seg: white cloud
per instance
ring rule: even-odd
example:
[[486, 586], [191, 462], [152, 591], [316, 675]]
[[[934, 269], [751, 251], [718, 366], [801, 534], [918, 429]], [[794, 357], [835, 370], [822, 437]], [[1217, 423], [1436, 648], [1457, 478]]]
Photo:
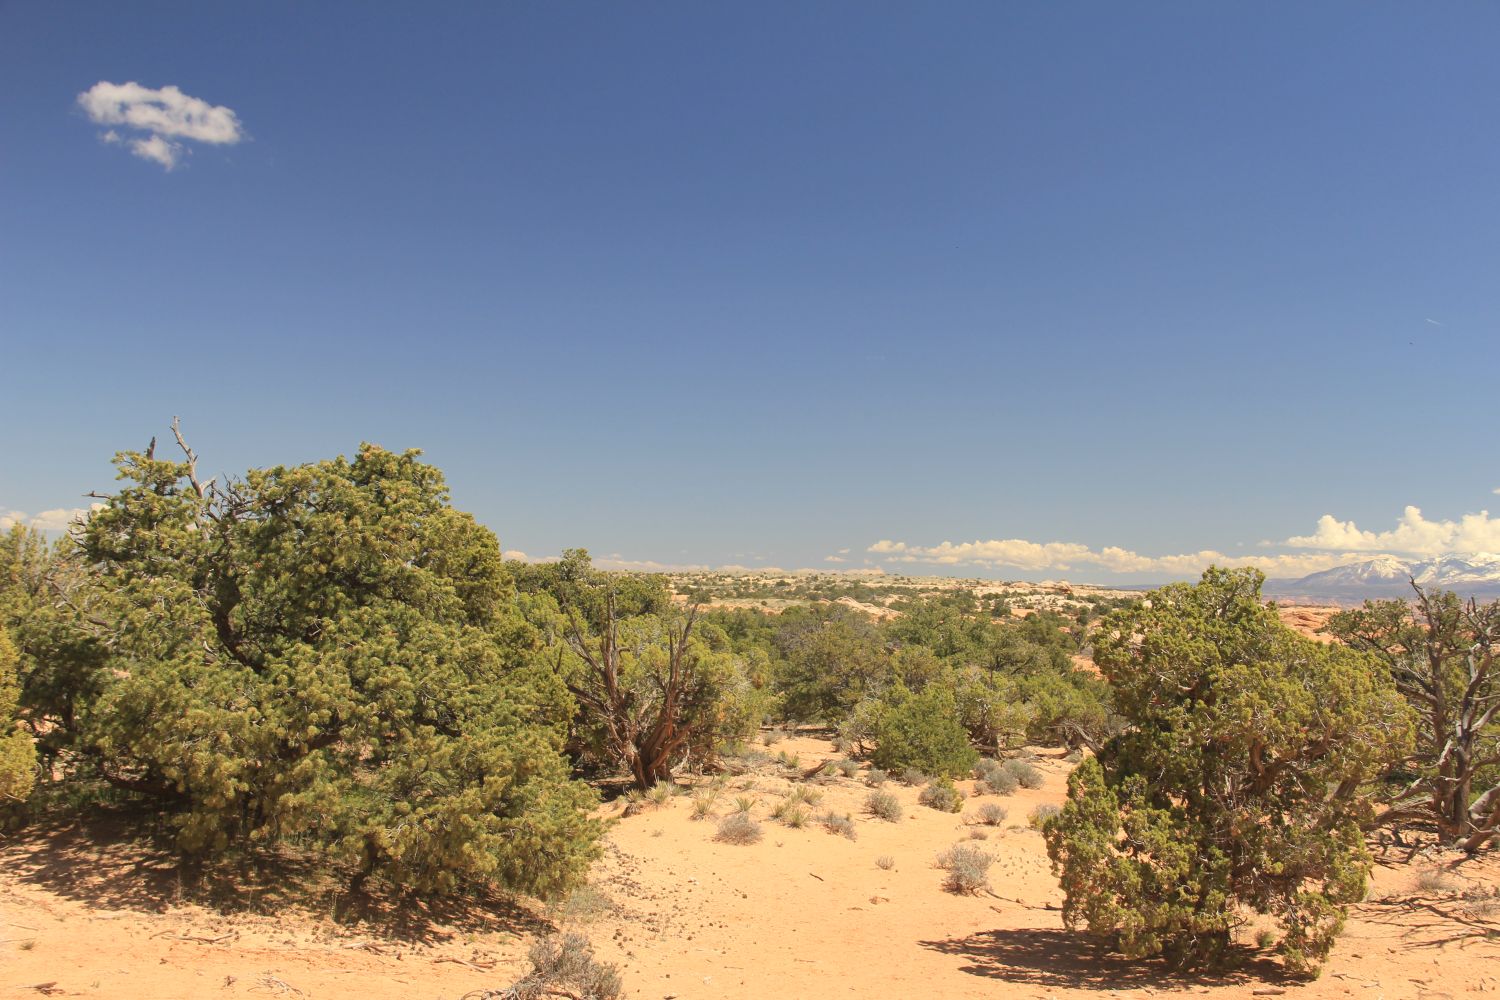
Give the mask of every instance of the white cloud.
[[1232, 556], [1213, 550], [1162, 556], [1148, 556], [1116, 546], [1094, 549], [1078, 543], [1057, 542], [1039, 543], [1022, 539], [995, 539], [958, 543], [946, 541], [934, 546], [919, 546], [892, 540], [880, 540], [867, 549], [894, 562], [936, 565], [1069, 571], [1088, 566], [1114, 573], [1148, 573], [1178, 575], [1196, 575], [1211, 565], [1230, 567], [1254, 566], [1274, 577], [1301, 576], [1362, 558], [1348, 553], [1308, 553], [1255, 556]]
[[848, 561], [846, 558], [838, 555], [829, 555], [824, 558], [824, 562], [835, 563], [844, 563]]
[[[135, 156], [158, 162], [170, 171], [188, 150], [185, 141], [232, 146], [246, 137], [235, 111], [185, 94], [178, 87], [169, 85], [158, 89], [147, 88], [133, 81], [119, 84], [101, 81], [77, 97], [78, 104], [95, 124], [118, 125], [147, 133], [127, 141]], [[127, 140], [112, 128], [100, 135], [103, 142], [117, 144]]]
[[130, 146], [134, 155], [144, 159], [159, 162], [169, 171], [175, 167], [183, 148], [178, 144], [170, 142], [158, 135], [154, 135], [149, 138], [131, 140]]
[[504, 550], [502, 553], [502, 559], [509, 561], [531, 562], [525, 552], [518, 550]]
[[74, 523], [84, 519], [95, 510], [99, 509], [104, 505], [96, 503], [87, 508], [61, 508], [43, 511], [35, 515], [29, 515], [24, 512], [15, 510], [0, 510], [0, 531], [8, 531], [15, 526], [21, 525], [45, 532], [58, 534], [66, 532]]
[[1282, 544], [1299, 548], [1311, 548], [1344, 552], [1389, 552], [1428, 557], [1441, 555], [1500, 551], [1500, 519], [1492, 519], [1487, 510], [1466, 514], [1457, 520], [1428, 520], [1416, 506], [1407, 506], [1393, 529], [1381, 532], [1360, 529], [1353, 520], [1341, 521], [1329, 513], [1319, 517], [1314, 534], [1289, 538]]

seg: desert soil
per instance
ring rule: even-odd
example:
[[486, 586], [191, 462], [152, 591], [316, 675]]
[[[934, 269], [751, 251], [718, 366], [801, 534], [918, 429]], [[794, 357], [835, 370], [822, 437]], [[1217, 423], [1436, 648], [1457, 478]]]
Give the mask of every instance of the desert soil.
[[[1421, 907], [1466, 886], [1495, 885], [1500, 860], [1433, 857], [1406, 864], [1394, 849], [1376, 869], [1370, 902], [1357, 907], [1321, 979], [1308, 984], [1285, 979], [1267, 957], [1222, 976], [1175, 977], [1153, 962], [1127, 962], [1101, 953], [1064, 928], [1041, 837], [1024, 825], [1033, 807], [1062, 800], [1068, 766], [1052, 751], [1038, 752], [1046, 786], [1005, 797], [970, 798], [965, 814], [985, 802], [1003, 802], [1010, 818], [979, 845], [994, 853], [993, 893], [967, 896], [944, 891], [934, 855], [980, 828], [917, 804], [917, 789], [891, 784], [906, 814], [895, 824], [861, 814], [868, 788], [844, 777], [816, 787], [825, 795], [819, 808], [854, 814], [857, 839], [849, 840], [815, 824], [793, 830], [771, 820], [768, 812], [792, 784], [772, 765], [733, 779], [718, 801], [721, 816], [740, 795], [754, 797], [765, 837], [746, 847], [714, 841], [715, 821], [693, 821], [687, 796], [618, 820], [586, 891], [556, 909], [493, 902], [434, 912], [414, 905], [334, 921], [331, 901], [309, 906], [274, 875], [225, 904], [188, 889], [169, 855], [81, 830], [16, 835], [0, 845], [0, 997], [73, 996], [123, 998], [425, 998], [447, 1000], [508, 984], [524, 970], [526, 944], [552, 927], [578, 928], [594, 940], [600, 957], [621, 964], [628, 996], [636, 998], [885, 997], [1029, 998], [1167, 995], [1398, 998], [1440, 999], [1500, 992], [1500, 939]], [[827, 741], [798, 736], [773, 747], [799, 756], [804, 769], [837, 756]], [[1437, 895], [1415, 891], [1418, 874], [1450, 867], [1452, 884]], [[895, 859], [890, 871], [876, 865], [882, 855]], [[619, 818], [624, 803], [604, 807]]]

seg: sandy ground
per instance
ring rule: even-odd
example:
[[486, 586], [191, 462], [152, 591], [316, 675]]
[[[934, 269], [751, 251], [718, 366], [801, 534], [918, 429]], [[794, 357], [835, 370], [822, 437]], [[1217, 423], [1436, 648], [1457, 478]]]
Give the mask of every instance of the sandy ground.
[[[1044, 752], [1045, 788], [965, 803], [1004, 802], [1010, 819], [979, 845], [995, 854], [992, 895], [960, 896], [944, 891], [934, 855], [979, 827], [917, 805], [917, 790], [890, 784], [906, 814], [894, 824], [861, 814], [868, 788], [843, 777], [817, 787], [824, 797], [817, 809], [854, 813], [856, 840], [829, 833], [816, 823], [794, 830], [768, 819], [770, 810], [792, 784], [773, 766], [733, 779], [718, 801], [720, 815], [748, 795], [765, 837], [746, 847], [715, 842], [715, 821], [693, 821], [687, 796], [624, 818], [613, 826], [589, 888], [561, 908], [519, 907], [499, 900], [436, 912], [413, 907], [338, 922], [287, 889], [299, 873], [274, 873], [220, 903], [186, 889], [170, 859], [141, 848], [107, 844], [80, 831], [15, 837], [0, 847], [0, 997], [91, 996], [122, 998], [280, 997], [457, 998], [470, 991], [505, 986], [523, 969], [526, 943], [552, 926], [578, 927], [593, 939], [601, 957], [621, 964], [628, 996], [639, 998], [956, 997], [1009, 998], [1186, 995], [1388, 998], [1433, 999], [1500, 992], [1500, 941], [1421, 907], [1465, 886], [1496, 884], [1500, 863], [1494, 856], [1459, 866], [1450, 890], [1415, 894], [1416, 876], [1457, 859], [1441, 858], [1405, 865], [1394, 852], [1376, 872], [1372, 902], [1359, 906], [1321, 979], [1309, 985], [1283, 979], [1275, 962], [1261, 958], [1223, 977], [1173, 977], [1153, 963], [1128, 963], [1101, 953], [1061, 926], [1060, 899], [1039, 835], [1023, 826], [1032, 807], [1062, 799], [1067, 764]], [[825, 741], [799, 737], [773, 747], [799, 756], [804, 771], [835, 755]], [[889, 871], [876, 865], [883, 855], [895, 860]]]

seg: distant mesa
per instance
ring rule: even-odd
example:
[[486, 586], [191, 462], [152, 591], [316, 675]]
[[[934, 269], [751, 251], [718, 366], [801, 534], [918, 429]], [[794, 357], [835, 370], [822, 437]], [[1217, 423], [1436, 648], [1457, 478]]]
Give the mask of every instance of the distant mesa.
[[1429, 560], [1408, 561], [1389, 556], [1382, 556], [1316, 573], [1294, 580], [1270, 580], [1264, 589], [1268, 596], [1316, 601], [1355, 603], [1368, 599], [1412, 596], [1411, 579], [1426, 588], [1454, 591], [1461, 596], [1484, 600], [1500, 597], [1500, 554], [1476, 553], [1459, 556], [1444, 556]]

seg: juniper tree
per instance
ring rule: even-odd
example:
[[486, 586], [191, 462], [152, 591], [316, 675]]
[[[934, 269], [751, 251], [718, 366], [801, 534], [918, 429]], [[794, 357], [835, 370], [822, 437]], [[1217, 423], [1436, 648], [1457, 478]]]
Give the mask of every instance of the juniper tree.
[[17, 655], [4, 627], [0, 625], [0, 805], [23, 801], [29, 796], [35, 780], [36, 758], [30, 735], [19, 728], [16, 717], [19, 689], [16, 679]]
[[1327, 631], [1346, 644], [1379, 657], [1399, 691], [1415, 709], [1419, 721], [1413, 757], [1405, 764], [1413, 774], [1384, 819], [1430, 823], [1445, 841], [1473, 852], [1500, 834], [1500, 666], [1495, 663], [1500, 642], [1500, 601], [1483, 605], [1463, 601], [1453, 592], [1429, 592], [1414, 583], [1415, 601], [1367, 601], [1362, 608], [1343, 611], [1329, 620]]
[[639, 787], [646, 788], [668, 779], [673, 768], [689, 758], [708, 764], [724, 744], [750, 734], [760, 722], [767, 701], [750, 674], [751, 665], [733, 653], [727, 636], [717, 627], [700, 628], [695, 607], [682, 612], [673, 608], [661, 580], [598, 572], [591, 567], [586, 551], [572, 550], [550, 580], [542, 573], [543, 586], [558, 603], [534, 602], [528, 612], [554, 638], [544, 659], [573, 695], [579, 709], [574, 731], [583, 752], [627, 773]]
[[80, 738], [109, 782], [154, 799], [170, 815], [185, 851], [208, 852], [293, 838], [347, 859], [356, 866], [356, 885], [377, 871], [402, 885], [441, 892], [470, 879], [493, 879], [518, 890], [546, 893], [579, 878], [593, 850], [597, 826], [586, 816], [593, 794], [571, 779], [560, 749], [573, 704], [558, 680], [532, 662], [539, 638], [520, 615], [493, 534], [451, 506], [441, 474], [412, 451], [398, 454], [364, 444], [355, 457], [250, 471], [241, 480], [203, 481], [184, 442], [182, 462], [157, 458], [154, 447], [116, 456], [123, 486], [87, 521], [82, 550], [121, 605], [107, 681], [89, 709]]
[[1322, 962], [1343, 923], [1347, 905], [1363, 898], [1369, 866], [1361, 827], [1374, 815], [1366, 784], [1411, 744], [1411, 717], [1399, 696], [1369, 655], [1345, 647], [1319, 644], [1292, 633], [1260, 599], [1261, 573], [1210, 569], [1196, 585], [1177, 584], [1152, 592], [1142, 605], [1106, 616], [1094, 641], [1096, 660], [1113, 688], [1116, 709], [1130, 725], [1072, 773], [1064, 811], [1044, 824], [1049, 853], [1066, 895], [1064, 918], [1108, 938], [1129, 957], [1163, 954], [1181, 966], [1222, 960], [1244, 910], [1271, 916], [1281, 928], [1278, 949], [1291, 969], [1311, 972]]

